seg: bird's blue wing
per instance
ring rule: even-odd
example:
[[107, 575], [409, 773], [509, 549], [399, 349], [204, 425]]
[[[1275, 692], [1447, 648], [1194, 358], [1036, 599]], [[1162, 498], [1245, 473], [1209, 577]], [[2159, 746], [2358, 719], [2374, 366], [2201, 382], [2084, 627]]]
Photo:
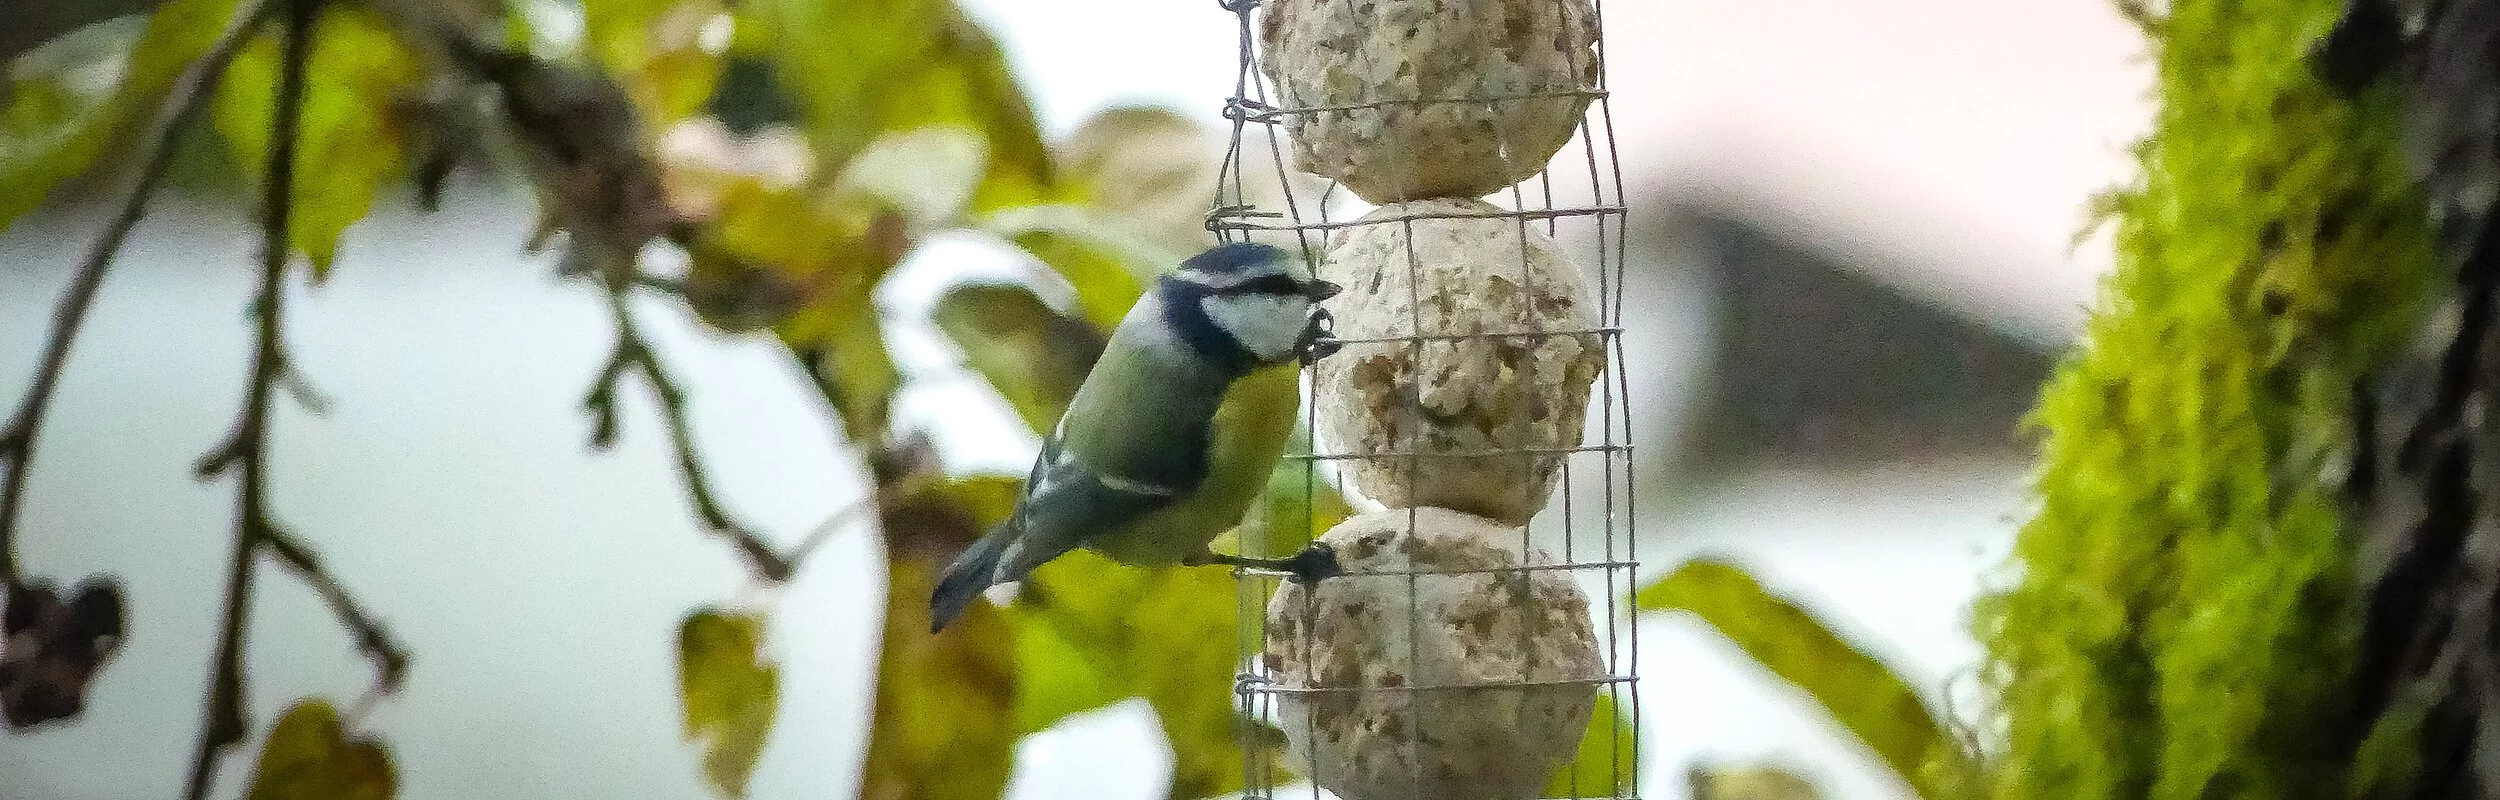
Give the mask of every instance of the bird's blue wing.
[[1176, 502], [1184, 489], [1096, 474], [1069, 456], [1053, 438], [1046, 440], [1026, 490], [1009, 524], [1017, 533], [1002, 554], [994, 577], [997, 582], [1021, 580], [1039, 565], [1085, 545], [1089, 537], [1111, 532]]

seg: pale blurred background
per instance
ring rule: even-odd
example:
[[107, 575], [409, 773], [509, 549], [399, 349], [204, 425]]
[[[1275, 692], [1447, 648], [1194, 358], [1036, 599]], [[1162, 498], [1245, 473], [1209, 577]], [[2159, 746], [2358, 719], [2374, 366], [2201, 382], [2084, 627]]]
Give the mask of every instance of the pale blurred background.
[[[1642, 476], [1639, 526], [1646, 579], [1696, 551], [1733, 554], [1941, 696], [1977, 661], [1963, 612], [2026, 510], [2024, 450], [2011, 430], [2038, 380], [2076, 331], [2108, 254], [2094, 242], [2070, 250], [2087, 196], [2128, 176], [2125, 148], [2145, 125], [2147, 76], [2136, 33], [2097, 0], [1614, 0], [1605, 6], [1613, 116], [1632, 212], [1626, 360]], [[531, 218], [527, 192], [468, 184], [436, 215], [418, 216], [400, 193], [349, 234], [333, 280], [293, 297], [289, 334], [306, 373], [337, 402], [326, 417], [284, 412], [276, 430], [274, 503], [419, 655], [409, 687], [361, 719], [390, 740], [408, 798], [706, 798], [697, 756], [680, 737], [671, 632], [687, 607], [741, 599], [742, 571], [687, 513], [653, 409], [641, 403], [615, 453], [591, 454], [579, 401], [611, 342], [599, 296], [519, 252]], [[166, 797], [176, 793], [194, 742], [231, 516], [232, 487], [194, 483], [190, 463], [227, 432], [243, 383], [253, 238], [243, 206], [166, 198], [137, 233], [78, 346], [37, 459], [20, 548], [35, 575], [119, 574], [132, 598], [132, 631], [78, 723], [0, 739], [0, 800]], [[1235, 23], [1210, 0], [964, 0], [1001, 38], [1053, 138], [1113, 103], [1165, 104], [1213, 121], [1234, 80]], [[1685, 797], [1682, 772], [1694, 764], [1772, 760], [1810, 775], [1835, 798], [1897, 798], [1907, 791], [1812, 707], [1703, 628], [1676, 617], [1641, 621], [1642, 797]], [[797, 371], [770, 341], [722, 337], [656, 305], [646, 315], [695, 396], [698, 436], [730, 506], [779, 541], [794, 541], [857, 498], [862, 471]], [[751, 792], [758, 798], [847, 797], [855, 789], [867, 721], [881, 567], [866, 529], [844, 531], [783, 591], [772, 637], [785, 674], [782, 715]], [[1013, 799], [1159, 797], [1169, 769], [1148, 713], [1121, 706], [1077, 717], [1023, 745]], [[255, 600], [251, 714], [263, 721], [303, 694], [357, 695], [370, 672], [306, 588], [270, 579]], [[101, 222], [97, 208], [54, 204], [0, 234], [0, 384], [11, 399], [34, 363], [53, 298]], [[896, 322], [897, 349], [915, 378], [899, 422], [935, 421], [951, 466], [1022, 471], [1035, 443], [921, 326]], [[928, 246], [887, 295], [896, 318], [915, 318], [934, 287], [963, 273], [1013, 270], [1019, 255], [972, 239]], [[239, 760], [219, 795], [241, 791]]]

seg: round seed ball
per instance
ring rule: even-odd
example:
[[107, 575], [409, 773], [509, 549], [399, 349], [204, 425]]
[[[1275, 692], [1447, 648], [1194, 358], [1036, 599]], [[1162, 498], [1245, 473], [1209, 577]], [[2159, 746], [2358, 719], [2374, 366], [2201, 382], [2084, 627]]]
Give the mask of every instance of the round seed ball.
[[1396, 218], [1407, 215], [1496, 213], [1494, 206], [1475, 200], [1433, 200], [1381, 207], [1363, 220], [1393, 220], [1339, 231], [1319, 275], [1346, 288], [1328, 303], [1341, 339], [1368, 340], [1418, 336], [1451, 338], [1353, 343], [1316, 364], [1317, 421], [1328, 448], [1348, 456], [1347, 476], [1358, 491], [1390, 507], [1433, 506], [1455, 509], [1515, 524], [1525, 522], [1548, 502], [1566, 449], [1580, 446], [1591, 386], [1605, 369], [1605, 356], [1584, 277], [1539, 226], [1504, 218]]
[[[1412, 576], [1413, 571], [1500, 570], [1523, 565], [1519, 530], [1489, 520], [1439, 508], [1418, 508], [1410, 535], [1408, 509], [1357, 515], [1329, 531], [1319, 540], [1333, 547], [1347, 574], [1308, 586], [1286, 583], [1268, 604], [1264, 666], [1277, 683], [1276, 712], [1296, 771], [1347, 800], [1517, 800], [1533, 797], [1569, 759], [1590, 721], [1599, 678], [1605, 674], [1586, 596], [1563, 570], [1463, 572]], [[1545, 553], [1530, 549], [1524, 564], [1551, 564]]]
[[1595, 89], [1598, 73], [1596, 16], [1588, 0], [1269, 0], [1261, 20], [1262, 67], [1286, 109], [1338, 108], [1284, 116], [1297, 168], [1337, 180], [1372, 204], [1438, 197], [1480, 197], [1537, 174], [1573, 135], [1590, 97], [1572, 93]]

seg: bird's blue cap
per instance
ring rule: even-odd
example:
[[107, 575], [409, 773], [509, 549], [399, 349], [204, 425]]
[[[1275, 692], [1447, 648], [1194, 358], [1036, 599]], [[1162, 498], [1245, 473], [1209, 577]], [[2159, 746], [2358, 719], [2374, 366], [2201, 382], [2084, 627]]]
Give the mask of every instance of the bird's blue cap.
[[1291, 263], [1293, 257], [1281, 248], [1252, 242], [1238, 242], [1218, 245], [1182, 262], [1182, 268], [1214, 275], [1238, 275], [1254, 271], [1261, 267]]

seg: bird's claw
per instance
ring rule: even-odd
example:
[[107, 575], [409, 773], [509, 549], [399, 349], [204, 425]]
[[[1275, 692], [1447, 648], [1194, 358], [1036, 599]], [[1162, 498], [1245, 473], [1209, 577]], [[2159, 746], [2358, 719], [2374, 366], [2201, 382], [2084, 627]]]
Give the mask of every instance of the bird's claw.
[[1306, 361], [1315, 361], [1330, 356], [1342, 350], [1344, 343], [1335, 336], [1333, 330], [1333, 316], [1325, 307], [1313, 309], [1304, 349]]
[[1346, 574], [1332, 547], [1323, 543], [1313, 542], [1294, 556], [1283, 559], [1272, 559], [1231, 556], [1205, 551], [1185, 557], [1181, 561], [1183, 566], [1225, 565], [1241, 569], [1262, 570], [1272, 573], [1284, 573], [1288, 581], [1305, 585]]
[[1284, 571], [1291, 573], [1288, 580], [1305, 585], [1315, 584], [1321, 580], [1344, 575], [1345, 570], [1331, 547], [1323, 543], [1313, 542], [1301, 552], [1283, 561]]

